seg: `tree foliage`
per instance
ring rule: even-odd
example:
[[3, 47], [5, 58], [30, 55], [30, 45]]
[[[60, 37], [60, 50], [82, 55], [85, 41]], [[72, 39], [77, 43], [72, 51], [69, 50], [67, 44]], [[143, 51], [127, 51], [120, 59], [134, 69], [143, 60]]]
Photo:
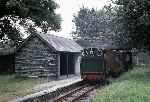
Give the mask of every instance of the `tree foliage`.
[[74, 16], [73, 22], [75, 23], [76, 29], [73, 33], [73, 37], [78, 40], [76, 41], [82, 45], [82, 46], [86, 47], [91, 45], [92, 46], [98, 47], [99, 46], [102, 44], [104, 44], [108, 45], [112, 44], [112, 34], [113, 36], [112, 27], [112, 22], [111, 24], [113, 17], [112, 6], [110, 5], [106, 6], [105, 6], [101, 9], [97, 10], [93, 8], [91, 9], [83, 7], [84, 8], [80, 8], [80, 10], [77, 15]]
[[[18, 30], [14, 25], [17, 23], [18, 23], [23, 26], [29, 28], [34, 28], [35, 26], [38, 27], [42, 28], [43, 31], [46, 32], [49, 30], [56, 30], [60, 29], [60, 15], [55, 14], [55, 9], [56, 9], [58, 5], [52, 0], [0, 0], [0, 36], [1, 40], [4, 36], [5, 35], [7, 35], [9, 39], [11, 39], [17, 43], [15, 44], [17, 44], [21, 37]], [[32, 21], [32, 24], [31, 22], [29, 23], [28, 21]]]
[[148, 0], [111, 0], [117, 5], [115, 6], [106, 6], [101, 10], [97, 11], [93, 9], [91, 10], [84, 8], [80, 9], [80, 10], [77, 16], [74, 17], [74, 21], [76, 26], [76, 32], [73, 34], [80, 37], [82, 38], [88, 36], [89, 38], [96, 37], [101, 37], [101, 35], [102, 35], [108, 38], [111, 37], [112, 39], [115, 43], [115, 45], [121, 48], [131, 48], [146, 49], [150, 50], [150, 29], [149, 31], [150, 25], [150, 1]]
[[[148, 0], [118, 0], [114, 2], [117, 4], [119, 8], [117, 12], [119, 14], [116, 19], [116, 21], [121, 21], [121, 23], [119, 23], [123, 26], [120, 26], [120, 27], [122, 30], [118, 33], [116, 33], [116, 37], [118, 37], [118, 42], [124, 41], [124, 46], [132, 47], [140, 49], [149, 49], [150, 51], [150, 29], [149, 31], [150, 25], [150, 1]], [[119, 25], [115, 25], [117, 26], [119, 27]], [[115, 29], [118, 30], [120, 29]]]
[[80, 12], [79, 10], [78, 15], [74, 16], [74, 20], [72, 21], [75, 23], [76, 29], [74, 33], [73, 31], [74, 36], [76, 37], [83, 38], [81, 39], [86, 38], [90, 38], [92, 39], [104, 36], [107, 32], [108, 34], [110, 30], [109, 31], [110, 24], [109, 26], [110, 22], [109, 24], [111, 18], [109, 17], [112, 17], [108, 14], [111, 12], [108, 12], [108, 8], [105, 7], [105, 8], [98, 10], [93, 9], [95, 8], [90, 9], [86, 8], [82, 7], [84, 8], [80, 8]]
[[129, 40], [127, 32], [128, 32], [127, 29], [127, 23], [125, 19], [124, 18], [124, 12], [122, 6], [116, 6], [114, 7], [113, 7], [111, 11], [113, 13], [112, 17], [113, 16], [110, 23], [111, 27], [111, 30], [113, 33], [112, 39], [116, 47], [117, 46], [119, 48], [127, 48], [130, 46], [127, 44]]
[[80, 11], [79, 11], [77, 16], [74, 16], [74, 18], [73, 22], [74, 22], [76, 26], [76, 30], [75, 35], [76, 33], [78, 37], [79, 36], [83, 38], [89, 36], [87, 37], [92, 37], [101, 31], [103, 30], [99, 29], [101, 25], [99, 24], [102, 23], [101, 17], [100, 19], [99, 16], [97, 12], [98, 11], [96, 11], [93, 9], [89, 10], [91, 9], [85, 8], [81, 8]]

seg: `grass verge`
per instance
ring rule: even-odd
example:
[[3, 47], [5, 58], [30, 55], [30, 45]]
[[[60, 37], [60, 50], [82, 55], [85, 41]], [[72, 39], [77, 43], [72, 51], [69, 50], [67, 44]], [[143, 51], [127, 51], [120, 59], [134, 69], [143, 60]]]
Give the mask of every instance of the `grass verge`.
[[32, 89], [35, 85], [40, 84], [44, 82], [46, 82], [46, 80], [44, 79], [35, 79], [31, 78], [33, 79], [29, 78], [16, 78], [15, 75], [0, 75], [0, 102], [6, 102], [12, 99], [22, 96], [29, 94], [30, 94], [34, 91]]
[[128, 72], [125, 73], [121, 76], [115, 80], [110, 80], [111, 84], [99, 90], [98, 93], [94, 98], [93, 96], [92, 102], [150, 102], [150, 66], [145, 66], [141, 67], [136, 67], [132, 70]]

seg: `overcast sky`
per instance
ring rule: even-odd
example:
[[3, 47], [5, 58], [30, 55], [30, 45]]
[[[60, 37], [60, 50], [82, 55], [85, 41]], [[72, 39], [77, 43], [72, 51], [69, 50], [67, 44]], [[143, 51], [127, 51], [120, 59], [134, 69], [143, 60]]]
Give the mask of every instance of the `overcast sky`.
[[62, 29], [63, 30], [57, 33], [53, 32], [50, 32], [58, 36], [62, 36], [64, 37], [71, 38], [71, 35], [70, 34], [72, 30], [73, 26], [73, 21], [72, 23], [73, 16], [74, 14], [78, 14], [76, 13], [78, 12], [80, 8], [84, 6], [84, 7], [93, 8], [99, 9], [103, 7], [105, 4], [109, 4], [110, 2], [110, 0], [55, 0], [59, 5], [60, 6], [56, 11], [57, 13], [61, 15], [62, 19], [61, 25]]

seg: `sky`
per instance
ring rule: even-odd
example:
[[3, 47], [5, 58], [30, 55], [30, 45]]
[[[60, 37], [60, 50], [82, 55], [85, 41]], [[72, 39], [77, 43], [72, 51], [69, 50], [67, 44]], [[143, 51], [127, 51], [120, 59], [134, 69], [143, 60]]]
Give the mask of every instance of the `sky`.
[[51, 31], [50, 33], [55, 35], [64, 37], [68, 38], [72, 38], [70, 33], [72, 32], [74, 24], [72, 21], [73, 19], [73, 15], [76, 15], [78, 12], [80, 8], [84, 6], [85, 7], [99, 9], [103, 7], [105, 5], [110, 3], [110, 0], [55, 0], [56, 2], [57, 4], [58, 2], [59, 7], [56, 11], [56, 13], [60, 14], [62, 19], [61, 26], [62, 30], [59, 32], [55, 32]]

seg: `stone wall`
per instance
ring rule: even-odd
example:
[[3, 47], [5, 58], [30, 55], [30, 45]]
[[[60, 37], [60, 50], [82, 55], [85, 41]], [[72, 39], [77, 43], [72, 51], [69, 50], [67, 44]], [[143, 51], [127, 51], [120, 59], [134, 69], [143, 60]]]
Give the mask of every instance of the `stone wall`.
[[25, 77], [33, 77], [50, 76], [48, 77], [52, 76], [56, 77], [58, 73], [58, 67], [59, 69], [58, 62], [58, 57], [59, 55], [55, 53], [52, 53], [52, 51], [37, 37], [31, 37], [25, 45], [20, 49], [18, 51], [16, 54], [15, 61], [15, 70], [17, 74], [17, 75]]

